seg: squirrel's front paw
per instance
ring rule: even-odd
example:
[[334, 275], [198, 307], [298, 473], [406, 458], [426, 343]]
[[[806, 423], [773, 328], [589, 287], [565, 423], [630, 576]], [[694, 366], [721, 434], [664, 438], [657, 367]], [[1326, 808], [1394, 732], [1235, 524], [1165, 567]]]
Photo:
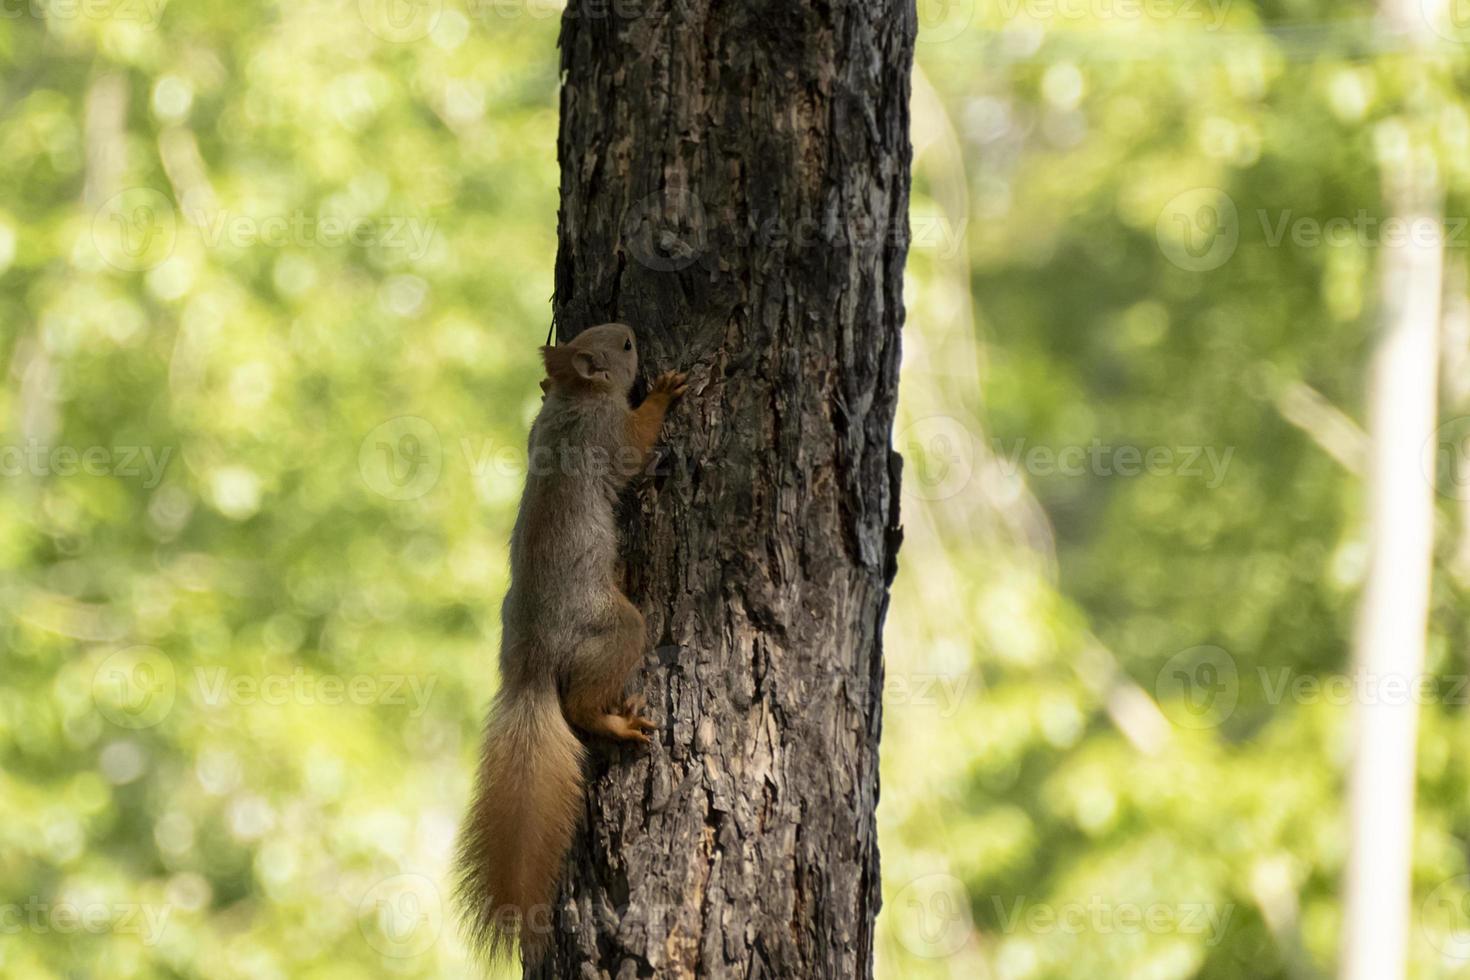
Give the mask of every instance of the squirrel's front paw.
[[661, 395], [672, 400], [682, 396], [687, 390], [687, 377], [685, 373], [677, 371], [667, 371], [654, 380], [650, 388], [650, 395]]

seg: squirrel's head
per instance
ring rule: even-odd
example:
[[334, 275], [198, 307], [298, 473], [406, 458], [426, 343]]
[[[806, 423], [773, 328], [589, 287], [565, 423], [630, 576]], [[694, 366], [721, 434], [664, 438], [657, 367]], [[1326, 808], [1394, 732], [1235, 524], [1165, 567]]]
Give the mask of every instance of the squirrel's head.
[[637, 350], [633, 330], [623, 323], [608, 323], [586, 329], [569, 342], [555, 347], [544, 346], [540, 349], [548, 375], [542, 389], [553, 387], [569, 392], [584, 391], [603, 391], [626, 396], [631, 390], [637, 375]]

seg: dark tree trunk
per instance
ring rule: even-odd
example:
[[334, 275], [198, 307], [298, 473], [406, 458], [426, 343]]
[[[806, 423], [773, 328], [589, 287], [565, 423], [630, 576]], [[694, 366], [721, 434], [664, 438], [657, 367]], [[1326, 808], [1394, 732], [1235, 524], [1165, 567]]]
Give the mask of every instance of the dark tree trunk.
[[909, 187], [909, 82], [915, 25], [914, 0], [741, 0], [572, 0], [562, 24], [561, 192], [555, 314], [562, 341], [595, 323], [622, 319], [638, 332], [645, 376], [673, 367], [690, 371], [690, 392], [669, 416], [659, 474], [640, 486], [628, 517], [628, 586], [657, 646], [629, 687], [644, 692], [661, 730], [647, 751], [595, 746], [586, 818], [557, 911], [552, 952], [535, 975], [542, 978], [725, 977], [860, 978], [872, 975], [874, 921], [880, 901], [875, 817], [882, 682], [881, 631], [898, 545], [899, 459], [889, 450], [897, 387]]

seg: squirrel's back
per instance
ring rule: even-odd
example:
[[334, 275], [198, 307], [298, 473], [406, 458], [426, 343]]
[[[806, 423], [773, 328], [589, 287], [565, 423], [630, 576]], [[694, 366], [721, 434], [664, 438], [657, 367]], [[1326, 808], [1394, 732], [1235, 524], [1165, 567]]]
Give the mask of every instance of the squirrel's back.
[[619, 430], [627, 409], [606, 398], [569, 398], [553, 392], [547, 396], [529, 437], [527, 477], [510, 546], [511, 582], [502, 611], [505, 628], [517, 634], [519, 639], [552, 652], [568, 649], [587, 625], [606, 616], [606, 597], [618, 551], [615, 511], [618, 489], [610, 470], [623, 444]]

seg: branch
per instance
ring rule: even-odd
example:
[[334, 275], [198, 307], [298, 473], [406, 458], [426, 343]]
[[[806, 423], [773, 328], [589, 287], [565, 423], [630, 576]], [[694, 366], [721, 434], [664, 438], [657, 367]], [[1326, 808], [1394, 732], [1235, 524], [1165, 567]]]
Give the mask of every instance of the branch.
[[1290, 384], [1276, 396], [1273, 403], [1284, 419], [1307, 434], [1324, 450], [1354, 475], [1362, 476], [1368, 451], [1368, 436], [1356, 423], [1319, 392], [1304, 383], [1297, 381]]

